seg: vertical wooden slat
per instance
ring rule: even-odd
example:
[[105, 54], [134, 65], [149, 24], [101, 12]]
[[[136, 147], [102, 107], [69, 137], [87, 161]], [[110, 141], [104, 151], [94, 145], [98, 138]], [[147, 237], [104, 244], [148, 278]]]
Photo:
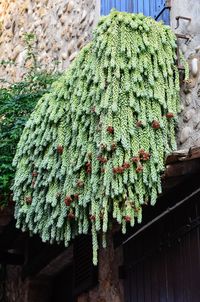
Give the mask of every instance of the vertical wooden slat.
[[150, 279], [151, 281], [150, 276], [150, 265], [149, 261], [145, 260], [144, 263], [144, 298], [145, 302], [154, 302], [151, 299], [151, 284]]
[[143, 11], [144, 15], [145, 15], [149, 16], [150, 14], [150, 1], [142, 0], [143, 2], [143, 6], [144, 10]]
[[105, 9], [105, 0], [101, 0], [101, 5], [100, 12], [101, 10], [101, 15], [104, 15], [106, 10]]
[[154, 0], [152, 1], [151, 10], [151, 15], [154, 19], [155, 18], [156, 6], [156, 0]]
[[[178, 240], [176, 244], [173, 248], [174, 252], [174, 256], [172, 257], [176, 260], [174, 262], [175, 267], [173, 275], [174, 275], [174, 300], [177, 302], [182, 302], [183, 300], [183, 279], [184, 279], [182, 271], [183, 273], [184, 269], [184, 264], [182, 260], [182, 255], [181, 257], [182, 251], [180, 241], [181, 239], [178, 238]], [[178, 262], [176, 259], [179, 259]]]
[[169, 246], [167, 251], [168, 259], [167, 270], [168, 268], [168, 291], [169, 301], [174, 302], [176, 302], [175, 297], [176, 285], [176, 273], [177, 257], [175, 256], [176, 252], [177, 251], [174, 251], [170, 242], [170, 246]]
[[134, 12], [134, 9], [133, 0], [129, 0], [129, 12], [132, 13]]
[[154, 255], [154, 256], [152, 260], [152, 271], [151, 276], [152, 290], [151, 297], [152, 301], [157, 302], [159, 302], [159, 290], [160, 282], [158, 278], [158, 271], [159, 269], [157, 261], [157, 255]]
[[115, 7], [114, 8], [119, 11], [121, 11], [121, 1], [117, 0], [115, 0]]
[[183, 250], [182, 250], [184, 262], [184, 266], [185, 268], [183, 273], [184, 277], [184, 289], [183, 287], [184, 295], [184, 301], [186, 302], [190, 302], [189, 297], [189, 289], [188, 285], [189, 281], [188, 268], [188, 263], [189, 263], [188, 259], [188, 255], [187, 251], [188, 245], [187, 239], [185, 236], [183, 239]]
[[157, 258], [159, 270], [158, 273], [158, 279], [160, 284], [159, 289], [159, 301], [162, 302], [168, 302], [166, 296], [166, 283], [165, 266], [165, 253], [163, 256], [163, 250], [161, 250], [158, 254]]
[[132, 284], [131, 279], [131, 272], [132, 271], [128, 270], [126, 272], [126, 282], [124, 282], [124, 295], [126, 298], [126, 302], [131, 302], [131, 295], [129, 294], [130, 290], [131, 282]]
[[190, 252], [190, 270], [191, 294], [191, 300], [194, 302], [197, 296], [200, 297], [200, 288], [199, 283], [200, 285], [199, 278], [200, 267], [199, 260], [200, 250], [197, 248], [196, 247], [198, 240], [198, 229], [195, 229], [190, 235], [190, 249], [192, 252], [192, 253]]
[[135, 12], [138, 13], [138, 0], [135, 0]]
[[[139, 0], [141, 1], [138, 1], [138, 13], [144, 13], [144, 10], [143, 1]], [[148, 0], [146, 3], [148, 4]]]
[[[138, 302], [137, 295], [137, 277], [136, 279], [137, 273], [137, 268], [135, 265], [133, 272], [132, 270], [131, 279], [130, 290], [128, 294], [132, 297], [131, 298], [130, 301], [133, 302]], [[131, 295], [130, 293], [131, 291]]]
[[121, 1], [121, 11], [126, 11], [126, 6], [127, 0], [123, 1]]
[[192, 287], [193, 279], [195, 276], [194, 271], [195, 273], [195, 267], [196, 266], [192, 267], [192, 260], [191, 260], [194, 255], [195, 251], [196, 250], [192, 251], [191, 246], [191, 240], [192, 232], [189, 232], [187, 235], [187, 251], [186, 249], [187, 255], [187, 259], [188, 277], [188, 301], [195, 301], [192, 298], [193, 295], [192, 292], [193, 285]]
[[144, 299], [144, 284], [143, 273], [144, 275], [143, 268], [143, 262], [140, 262], [137, 267], [137, 290], [138, 302], [145, 302]]

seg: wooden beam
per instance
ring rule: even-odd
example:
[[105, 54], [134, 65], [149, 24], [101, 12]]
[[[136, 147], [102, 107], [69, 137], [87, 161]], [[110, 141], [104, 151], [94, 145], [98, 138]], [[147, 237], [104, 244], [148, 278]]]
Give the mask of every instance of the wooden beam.
[[189, 175], [197, 173], [200, 171], [200, 160], [198, 157], [197, 159], [193, 159], [189, 161], [176, 162], [176, 163], [169, 165], [168, 164], [165, 170], [164, 177], [164, 178], [177, 177], [179, 177], [185, 175]]
[[61, 271], [72, 263], [73, 259], [73, 245], [71, 245], [71, 246], [67, 248], [60, 254], [51, 261], [50, 261], [48, 265], [43, 268], [38, 274], [37, 277], [47, 277], [45, 276], [51, 277], [56, 275], [61, 272]]
[[188, 161], [193, 159], [200, 158], [200, 147], [196, 147], [185, 150], [179, 150], [175, 151], [166, 158], [166, 163], [167, 165], [175, 163], [181, 161]]
[[[200, 175], [200, 171], [199, 174], [192, 175], [184, 177], [184, 181], [169, 190], [163, 192], [163, 194], [159, 197], [155, 206], [147, 206], [143, 208], [143, 220], [141, 224], [135, 224], [134, 228], [128, 227], [126, 235], [122, 235], [120, 231], [114, 234], [114, 243], [115, 247], [119, 246], [127, 239], [145, 225], [165, 211], [169, 208], [172, 207], [186, 197], [195, 191], [200, 188], [200, 181], [199, 183]], [[200, 200], [200, 193], [193, 198], [188, 200], [187, 203], [195, 202]]]
[[67, 250], [66, 249], [63, 244], [59, 245], [55, 244], [43, 243], [39, 237], [35, 236], [28, 239], [26, 251], [26, 263], [23, 268], [22, 271], [22, 278], [24, 279], [28, 277], [34, 276], [38, 274], [41, 271], [52, 261], [62, 253]]

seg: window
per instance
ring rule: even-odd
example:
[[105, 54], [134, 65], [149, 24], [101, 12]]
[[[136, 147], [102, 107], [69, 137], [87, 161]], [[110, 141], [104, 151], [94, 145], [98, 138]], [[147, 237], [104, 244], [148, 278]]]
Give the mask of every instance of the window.
[[142, 13], [147, 16], [150, 16], [157, 20], [163, 20], [165, 24], [170, 24], [170, 15], [168, 1], [166, 0], [101, 0], [101, 15], [107, 15], [109, 14], [111, 9], [114, 8], [120, 11], [135, 13]]

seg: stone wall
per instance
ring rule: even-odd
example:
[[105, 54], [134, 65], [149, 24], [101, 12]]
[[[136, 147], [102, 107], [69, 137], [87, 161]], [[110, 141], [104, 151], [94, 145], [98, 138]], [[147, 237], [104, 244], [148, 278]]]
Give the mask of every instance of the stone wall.
[[6, 296], [5, 297], [5, 302], [49, 302], [51, 299], [51, 291], [52, 287], [51, 280], [45, 279], [46, 280], [37, 279], [37, 278], [21, 280], [21, 274], [22, 270], [21, 266], [16, 266], [8, 265], [6, 268], [5, 292]]
[[34, 45], [35, 51], [37, 55], [39, 65], [50, 70], [55, 68], [61, 71], [65, 69], [74, 58], [79, 50], [90, 40], [93, 27], [98, 22], [99, 16], [99, 1], [93, 0], [11, 0], [2, 0], [0, 3], [0, 60], [1, 64], [0, 73], [0, 78], [17, 81], [21, 79], [27, 67], [30, 67], [32, 63], [27, 58], [27, 50], [25, 49], [24, 34], [29, 33], [34, 33], [36, 37], [36, 41]]
[[[22, 281], [20, 275], [21, 277], [21, 266], [16, 266], [8, 265], [6, 268], [6, 276], [5, 285], [6, 301], [11, 302], [26, 301], [26, 289], [25, 291], [26, 286]], [[23, 301], [22, 299], [23, 296]]]
[[[187, 149], [194, 146], [200, 146], [200, 76], [199, 72], [200, 68], [200, 17], [200, 1], [194, 0], [172, 0], [171, 19], [171, 23], [173, 30], [177, 33], [189, 36], [189, 42], [185, 44], [185, 40], [179, 39], [179, 44], [180, 48], [189, 62], [190, 66], [190, 80], [182, 84], [181, 98], [182, 104], [182, 112], [179, 119], [179, 124], [178, 135], [177, 140], [179, 149]], [[176, 16], [182, 16], [191, 18], [191, 23], [186, 20], [180, 20], [180, 24], [178, 28], [177, 27]]]

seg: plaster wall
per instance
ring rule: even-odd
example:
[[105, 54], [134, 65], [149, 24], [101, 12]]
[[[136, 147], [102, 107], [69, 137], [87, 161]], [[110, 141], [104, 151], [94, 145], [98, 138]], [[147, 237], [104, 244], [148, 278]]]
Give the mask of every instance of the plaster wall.
[[[200, 1], [199, 0], [171, 0], [172, 7], [171, 12], [171, 25], [176, 34], [177, 33], [188, 36], [189, 39], [187, 44], [184, 39], [178, 39], [178, 43], [184, 55], [188, 60], [190, 67], [190, 79], [182, 84], [181, 93], [182, 111], [179, 120], [177, 139], [179, 149], [187, 149], [194, 146], [200, 146], [200, 75], [199, 73], [200, 67]], [[177, 27], [176, 16], [182, 16], [191, 18], [191, 21], [184, 20], [180, 19], [180, 24], [178, 28]]]

